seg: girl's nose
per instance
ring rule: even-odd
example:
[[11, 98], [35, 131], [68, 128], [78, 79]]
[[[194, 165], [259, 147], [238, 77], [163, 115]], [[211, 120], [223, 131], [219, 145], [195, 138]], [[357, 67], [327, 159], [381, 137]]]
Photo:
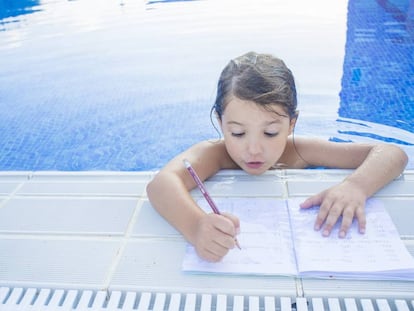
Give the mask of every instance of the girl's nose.
[[248, 152], [252, 155], [256, 155], [261, 153], [262, 152], [262, 148], [260, 142], [255, 140], [256, 141], [250, 141], [248, 144]]

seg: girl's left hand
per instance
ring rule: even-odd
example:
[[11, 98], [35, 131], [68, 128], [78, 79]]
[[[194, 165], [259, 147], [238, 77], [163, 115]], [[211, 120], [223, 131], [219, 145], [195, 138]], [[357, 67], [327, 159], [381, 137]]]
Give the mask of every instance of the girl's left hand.
[[315, 230], [321, 230], [323, 227], [322, 234], [324, 236], [329, 236], [334, 226], [342, 215], [342, 221], [338, 236], [341, 238], [345, 238], [355, 216], [356, 220], [357, 218], [360, 233], [365, 233], [366, 224], [365, 209], [366, 195], [357, 186], [345, 180], [342, 183], [332, 187], [313, 196], [304, 201], [300, 206], [302, 208], [309, 208], [313, 206], [320, 206], [319, 212], [314, 226]]

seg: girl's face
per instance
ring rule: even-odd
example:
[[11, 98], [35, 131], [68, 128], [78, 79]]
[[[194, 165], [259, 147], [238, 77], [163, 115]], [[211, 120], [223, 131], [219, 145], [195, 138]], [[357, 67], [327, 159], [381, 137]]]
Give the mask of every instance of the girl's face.
[[227, 151], [233, 160], [245, 171], [250, 174], [257, 175], [262, 174], [276, 164], [284, 151], [287, 141], [288, 136], [292, 133], [296, 119], [290, 120], [281, 105], [274, 105], [270, 106], [272, 110], [267, 110], [253, 102], [243, 100], [233, 97], [224, 110], [220, 124], [222, 130]]

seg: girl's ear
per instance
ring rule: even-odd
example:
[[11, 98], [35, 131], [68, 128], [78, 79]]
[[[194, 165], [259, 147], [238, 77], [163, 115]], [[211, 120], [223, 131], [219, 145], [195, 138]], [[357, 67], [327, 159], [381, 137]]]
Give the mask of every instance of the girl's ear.
[[294, 115], [295, 116], [291, 117], [290, 122], [289, 131], [289, 135], [293, 133], [294, 131], [295, 126], [299, 115], [299, 111], [297, 110], [296, 110]]

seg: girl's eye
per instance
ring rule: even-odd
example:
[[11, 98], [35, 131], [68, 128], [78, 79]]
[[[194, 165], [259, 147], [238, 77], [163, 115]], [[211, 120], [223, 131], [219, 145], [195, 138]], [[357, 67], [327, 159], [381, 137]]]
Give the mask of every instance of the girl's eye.
[[245, 134], [243, 133], [232, 133], [232, 136], [235, 137], [241, 137]]
[[277, 131], [276, 133], [272, 132], [265, 132], [264, 134], [269, 137], [274, 137], [278, 135]]

